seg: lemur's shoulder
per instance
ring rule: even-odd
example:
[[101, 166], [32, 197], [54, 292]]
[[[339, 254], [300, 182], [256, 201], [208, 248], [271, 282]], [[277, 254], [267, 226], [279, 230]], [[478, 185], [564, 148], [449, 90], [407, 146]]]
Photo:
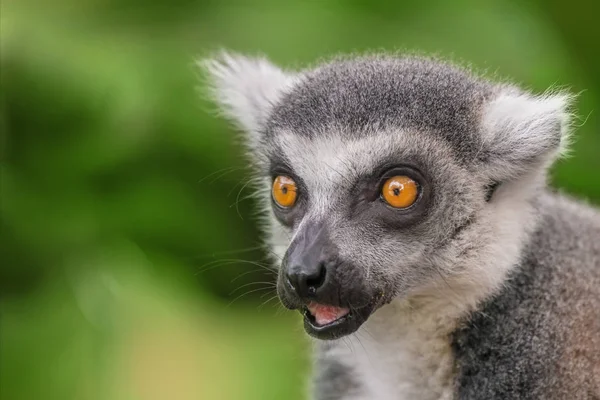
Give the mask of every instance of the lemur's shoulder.
[[600, 213], [588, 206], [559, 195], [545, 194], [539, 201], [540, 222], [525, 250], [522, 263], [513, 273], [501, 292], [485, 303], [453, 337], [458, 371], [457, 390], [459, 399], [600, 399]]
[[[554, 266], [558, 273], [570, 276], [588, 273], [598, 278], [600, 274], [600, 240], [597, 240], [600, 234], [600, 211], [593, 207], [579, 200], [576, 200], [561, 194], [551, 193], [545, 193], [539, 200], [537, 208], [541, 217], [539, 225], [532, 237], [532, 241], [527, 248], [529, 256]], [[553, 264], [554, 258], [558, 258], [561, 265]]]

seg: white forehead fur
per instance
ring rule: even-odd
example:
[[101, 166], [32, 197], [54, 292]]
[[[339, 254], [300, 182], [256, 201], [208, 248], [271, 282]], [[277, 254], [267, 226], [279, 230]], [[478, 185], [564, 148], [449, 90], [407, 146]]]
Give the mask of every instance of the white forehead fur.
[[[418, 147], [420, 151], [433, 153], [445, 150], [450, 153], [448, 146], [439, 139], [425, 133], [417, 133], [412, 131], [392, 130], [376, 132], [376, 128], [369, 135], [359, 136], [343, 135], [339, 129], [325, 129], [313, 138], [296, 135], [290, 132], [284, 132], [278, 133], [276, 139], [278, 146], [282, 149], [284, 157], [289, 160], [295, 173], [302, 178], [311, 195], [311, 216], [316, 217], [326, 214], [331, 206], [338, 188], [346, 187], [356, 179], [370, 173], [379, 166], [382, 161], [392, 156], [412, 151]], [[405, 160], [397, 158], [397, 163], [401, 163]]]

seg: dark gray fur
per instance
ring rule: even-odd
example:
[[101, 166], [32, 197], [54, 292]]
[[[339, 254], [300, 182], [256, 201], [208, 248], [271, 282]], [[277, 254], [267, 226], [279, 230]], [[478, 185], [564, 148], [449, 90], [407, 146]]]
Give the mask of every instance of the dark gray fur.
[[538, 208], [543, 217], [524, 252], [523, 263], [513, 273], [504, 290], [484, 304], [465, 326], [454, 334], [454, 345], [458, 370], [457, 387], [458, 399], [506, 399], [587, 400], [600, 399], [600, 274], [600, 219], [594, 211], [564, 198], [549, 194], [540, 197]]
[[480, 138], [477, 133], [480, 107], [498, 89], [486, 81], [478, 79], [464, 70], [438, 60], [419, 57], [400, 57], [378, 56], [347, 60], [343, 59], [331, 62], [306, 74], [300, 83], [287, 93], [275, 107], [267, 123], [267, 132], [275, 132], [279, 129], [289, 129], [297, 134], [311, 136], [328, 126], [344, 126], [349, 134], [363, 134], [370, 128], [376, 126], [382, 128], [391, 126], [404, 129], [413, 129], [434, 132], [449, 141], [462, 157], [472, 156], [480, 147]]
[[313, 390], [315, 398], [322, 400], [336, 400], [346, 398], [357, 395], [361, 393], [361, 386], [359, 383], [359, 379], [354, 372], [352, 367], [344, 364], [334, 359], [324, 359], [316, 364], [315, 378]]

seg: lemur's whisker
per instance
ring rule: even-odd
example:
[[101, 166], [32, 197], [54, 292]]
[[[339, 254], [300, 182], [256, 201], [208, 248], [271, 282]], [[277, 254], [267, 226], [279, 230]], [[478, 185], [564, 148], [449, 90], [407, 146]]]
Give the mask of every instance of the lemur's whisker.
[[229, 297], [230, 296], [234, 294], [243, 288], [256, 285], [264, 285], [267, 287], [271, 288], [275, 288], [276, 286], [277, 285], [273, 282], [263, 281], [259, 281], [255, 282], [250, 282], [242, 285], [236, 288], [229, 293]]
[[240, 167], [241, 168], [232, 167], [228, 167], [226, 168], [220, 169], [211, 173], [200, 179], [197, 183], [199, 184], [201, 183], [207, 179], [223, 172], [223, 171], [227, 172], [228, 171], [233, 171], [243, 169]]
[[258, 310], [260, 310], [270, 302], [278, 298], [278, 295], [276, 294], [274, 295], [265, 301], [261, 303], [258, 307]]
[[350, 352], [353, 353], [352, 349], [351, 349], [349, 344], [348, 343], [348, 338], [346, 337], [341, 337], [342, 341]]
[[[247, 177], [242, 180], [239, 180], [231, 189], [228, 193], [227, 196], [228, 197], [235, 191], [237, 187], [245, 183], [247, 185], [252, 185], [256, 184], [260, 182], [260, 179], [255, 177]], [[261, 193], [255, 193], [258, 195]]]
[[254, 289], [241, 294], [232, 300], [227, 306], [228, 307], [229, 307], [236, 301], [248, 295], [249, 294], [257, 292], [263, 290], [273, 290], [273, 288], [271, 287], [262, 287], [260, 288]]
[[218, 259], [220, 260], [215, 260], [204, 264], [199, 268], [197, 273], [201, 273], [214, 268], [227, 265], [242, 264], [249, 264], [260, 267], [266, 270], [271, 270], [267, 264], [263, 264], [255, 261], [246, 260], [230, 259]]
[[259, 195], [255, 194], [249, 194], [247, 195], [242, 197], [238, 199], [233, 203], [229, 205], [229, 208], [236, 207], [238, 207], [239, 203], [252, 198], [255, 198]]
[[266, 293], [260, 296], [261, 300], [262, 299], [271, 293]]
[[252, 270], [241, 273], [236, 277], [231, 280], [230, 283], [232, 283], [247, 275], [255, 273], [261, 273], [265, 276], [275, 277], [277, 272], [273, 271], [268, 273], [265, 273], [263, 269], [255, 269], [257, 270]]
[[228, 171], [226, 171], [222, 173], [217, 176], [213, 177], [209, 183], [211, 185], [218, 181], [220, 179], [230, 174], [244, 169], [241, 167], [237, 167], [239, 168], [234, 168]]
[[190, 259], [213, 258], [220, 256], [245, 253], [254, 251], [258, 250], [262, 250], [269, 251], [264, 245], [259, 245], [240, 249], [223, 251], [213, 252], [209, 254], [196, 256]]
[[361, 327], [362, 332], [363, 331], [368, 335], [371, 340], [378, 344], [380, 344], [380, 342], [376, 339], [375, 338], [370, 332], [367, 328], [368, 327], [365, 326]]
[[267, 264], [260, 263], [256, 261], [245, 260], [239, 259], [223, 259], [221, 260], [217, 260], [207, 263], [200, 267], [196, 273], [197, 275], [216, 268], [228, 265], [243, 264], [248, 264], [259, 267], [270, 272], [274, 270]]
[[246, 187], [254, 181], [251, 179], [250, 179], [242, 186], [237, 195], [235, 203], [230, 206], [231, 208], [234, 204], [236, 207], [236, 211], [238, 215], [242, 220], [243, 218], [239, 210], [239, 206], [240, 198], [241, 194]]
[[364, 346], [360, 337], [361, 333], [362, 332], [358, 331], [352, 336], [354, 336], [362, 348], [367, 359], [372, 368], [375, 368], [376, 364], [374, 363], [373, 362], [370, 356], [370, 354], [366, 347]]

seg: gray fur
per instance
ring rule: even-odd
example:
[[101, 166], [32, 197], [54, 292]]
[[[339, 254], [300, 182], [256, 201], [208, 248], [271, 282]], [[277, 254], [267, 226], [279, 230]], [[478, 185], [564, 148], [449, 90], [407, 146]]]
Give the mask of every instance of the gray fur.
[[553, 195], [543, 195], [536, 204], [542, 218], [525, 249], [523, 261], [513, 272], [504, 290], [484, 303], [466, 324], [454, 334], [456, 362], [460, 372], [457, 378], [458, 397], [462, 399], [480, 399], [485, 392], [485, 399], [598, 399], [600, 395], [600, 300], [599, 294], [600, 280], [600, 217], [592, 210], [565, 198]]
[[[283, 260], [281, 277], [289, 267], [285, 261], [299, 239], [310, 236], [314, 226], [322, 227], [337, 266], [329, 277], [339, 288], [326, 304], [360, 308], [369, 305], [376, 309], [352, 336], [317, 346], [316, 399], [423, 399], [556, 398], [567, 393], [580, 399], [593, 398], [600, 393], [595, 375], [600, 329], [592, 311], [600, 308], [600, 250], [589, 237], [597, 236], [597, 212], [546, 193], [546, 172], [568, 143], [570, 96], [559, 92], [536, 96], [509, 85], [493, 83], [468, 71], [434, 59], [383, 55], [335, 60], [311, 70], [284, 73], [263, 59], [256, 61], [238, 56], [226, 56], [205, 62], [222, 110], [245, 131], [252, 158], [264, 176], [263, 194], [270, 246]], [[418, 203], [408, 211], [391, 210], [378, 197], [378, 181], [383, 171], [401, 165], [419, 176], [422, 194]], [[272, 176], [282, 170], [295, 177], [300, 189], [299, 203], [292, 211], [271, 207], [270, 190]], [[300, 307], [296, 298], [291, 298], [284, 279], [279, 280], [278, 291], [288, 308]], [[492, 196], [489, 187], [497, 187]]]
[[477, 134], [478, 114], [484, 101], [493, 95], [495, 87], [482, 80], [472, 78], [468, 73], [449, 64], [423, 58], [379, 56], [332, 62], [305, 74], [301, 82], [284, 96], [272, 112], [267, 129], [268, 133], [283, 129], [311, 137], [325, 127], [344, 126], [349, 135], [363, 135], [373, 127], [426, 130], [442, 137], [452, 144], [458, 155], [473, 157], [481, 141]]
[[334, 400], [356, 396], [361, 394], [361, 387], [359, 383], [359, 379], [351, 366], [344, 364], [337, 359], [324, 357], [317, 365], [315, 373], [315, 377], [313, 391], [318, 399], [323, 400]]

